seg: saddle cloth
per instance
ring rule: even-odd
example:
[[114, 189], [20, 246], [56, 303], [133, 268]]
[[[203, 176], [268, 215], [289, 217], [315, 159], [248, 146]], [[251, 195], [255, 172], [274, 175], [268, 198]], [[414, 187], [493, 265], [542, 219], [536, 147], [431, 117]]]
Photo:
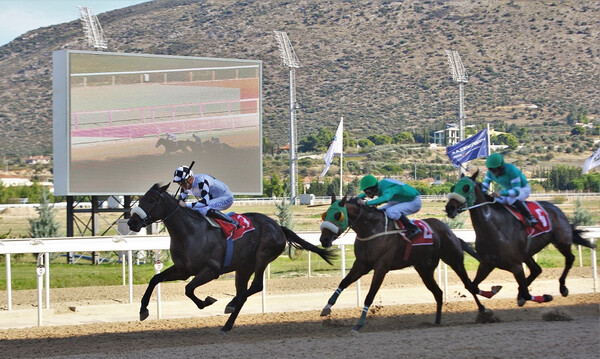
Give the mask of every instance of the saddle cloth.
[[[411, 245], [414, 246], [433, 245], [433, 239], [432, 230], [426, 222], [417, 219], [412, 222], [419, 227], [422, 231], [422, 233], [415, 237], [411, 241]], [[399, 221], [395, 221], [397, 229], [405, 229], [404, 225]]]
[[240, 214], [234, 214], [229, 216], [239, 222], [239, 228], [232, 224], [218, 219], [213, 219], [219, 223], [222, 230], [224, 234], [226, 239], [236, 240], [243, 236], [247, 232], [254, 230], [253, 224], [247, 216]]
[[525, 226], [528, 237], [534, 237], [547, 232], [551, 231], [552, 228], [548, 214], [539, 204], [538, 202], [532, 201], [526, 201], [526, 206], [527, 204], [529, 210], [532, 214], [538, 221], [536, 225], [532, 227], [527, 227], [526, 221], [521, 213], [520, 213], [513, 207], [509, 205], [504, 205], [514, 217], [521, 222]]

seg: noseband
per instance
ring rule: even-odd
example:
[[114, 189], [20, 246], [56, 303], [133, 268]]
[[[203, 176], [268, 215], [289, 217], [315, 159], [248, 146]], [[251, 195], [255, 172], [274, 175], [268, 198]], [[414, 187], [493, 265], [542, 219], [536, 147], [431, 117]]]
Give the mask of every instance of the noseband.
[[[136, 214], [140, 217], [142, 224], [144, 227], [148, 226], [153, 223], [161, 220], [161, 218], [157, 218], [155, 219], [149, 214], [140, 207], [138, 206], [131, 209], [131, 214]], [[163, 200], [163, 193], [160, 192], [153, 189], [148, 192], [154, 192], [158, 195], [159, 199], [158, 201], [155, 201], [151, 208], [147, 211], [152, 214], [156, 208], [160, 205]], [[170, 213], [162, 219], [163, 222], [176, 212], [180, 207], [178, 204], [175, 209]]]

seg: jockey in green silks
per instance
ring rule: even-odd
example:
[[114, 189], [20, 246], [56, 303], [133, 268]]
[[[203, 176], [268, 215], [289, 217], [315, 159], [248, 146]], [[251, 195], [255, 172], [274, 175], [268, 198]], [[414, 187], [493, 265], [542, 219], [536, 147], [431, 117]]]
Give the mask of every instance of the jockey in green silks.
[[367, 175], [360, 180], [360, 190], [364, 192], [357, 196], [363, 200], [365, 197], [374, 198], [376, 194], [378, 198], [365, 201], [368, 206], [374, 206], [385, 204], [378, 209], [383, 210], [389, 218], [402, 223], [407, 230], [406, 238], [411, 239], [423, 232], [409, 219], [405, 216], [418, 212], [421, 208], [421, 201], [420, 194], [416, 189], [401, 181], [388, 178], [383, 179], [379, 181], [372, 175]]
[[496, 201], [505, 204], [511, 205], [519, 211], [524, 217], [530, 226], [532, 226], [538, 223], [537, 219], [533, 216], [527, 207], [524, 202], [531, 193], [531, 188], [526, 178], [520, 170], [515, 166], [504, 161], [503, 156], [499, 153], [493, 153], [487, 158], [486, 163], [488, 171], [482, 184], [482, 189], [484, 193], [488, 192], [490, 185], [492, 181], [500, 185], [503, 189], [494, 191], [491, 196], [496, 198]]

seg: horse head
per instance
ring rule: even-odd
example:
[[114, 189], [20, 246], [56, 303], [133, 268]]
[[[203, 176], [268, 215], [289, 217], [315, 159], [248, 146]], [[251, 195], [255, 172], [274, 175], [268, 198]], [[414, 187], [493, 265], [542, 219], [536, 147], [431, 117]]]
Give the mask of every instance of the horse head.
[[323, 221], [320, 227], [321, 233], [320, 241], [323, 247], [330, 248], [334, 240], [348, 228], [348, 214], [346, 206], [346, 195], [340, 200], [336, 200], [335, 195], [332, 195], [332, 202], [329, 208], [322, 215], [322, 219]]
[[163, 203], [165, 199], [164, 195], [169, 187], [170, 183], [169, 183], [161, 187], [157, 184], [155, 184], [140, 198], [138, 206], [131, 209], [131, 217], [127, 223], [131, 231], [139, 232], [142, 227], [146, 227], [152, 223], [165, 218], [167, 215], [167, 210]]
[[320, 243], [326, 248], [331, 246], [333, 241], [349, 228], [352, 228], [357, 234], [364, 235], [368, 232], [378, 231], [378, 225], [377, 221], [385, 218], [384, 212], [374, 207], [369, 207], [365, 205], [363, 200], [356, 197], [348, 199], [347, 196], [338, 201], [332, 195], [332, 204], [322, 216], [321, 232]]
[[472, 205], [489, 201], [486, 197], [481, 188], [481, 183], [477, 182], [476, 179], [479, 173], [479, 169], [471, 176], [462, 176], [459, 180], [451, 189], [451, 193], [448, 194], [448, 201], [445, 207], [445, 210], [449, 218], [455, 218], [460, 213], [469, 209]]

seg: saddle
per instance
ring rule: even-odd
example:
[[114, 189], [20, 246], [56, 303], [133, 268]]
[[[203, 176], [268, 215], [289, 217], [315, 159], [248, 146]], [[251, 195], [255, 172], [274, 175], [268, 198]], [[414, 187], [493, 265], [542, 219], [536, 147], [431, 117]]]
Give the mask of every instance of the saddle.
[[504, 205], [505, 208], [519, 221], [523, 224], [526, 229], [528, 237], [534, 237], [552, 230], [552, 226], [548, 214], [542, 206], [540, 206], [538, 202], [532, 201], [524, 201], [532, 215], [539, 221], [536, 225], [529, 227], [527, 226], [527, 222], [521, 213], [520, 213], [513, 207], [509, 205]]
[[[229, 215], [240, 224], [237, 227], [233, 224], [222, 220], [213, 218], [205, 217], [212, 226], [221, 228], [226, 239], [236, 240], [243, 236], [245, 233], [251, 231], [255, 229], [252, 223], [248, 217], [244, 215], [240, 214], [233, 214]], [[216, 223], [218, 225], [213, 225]]]
[[[403, 260], [408, 260], [413, 246], [424, 246], [433, 245], [433, 233], [431, 229], [427, 223], [421, 220], [413, 220], [413, 223], [423, 231], [411, 240], [409, 240], [405, 237], [404, 233], [401, 233], [402, 239], [406, 241], [407, 244], [404, 255]], [[405, 227], [399, 220], [394, 222], [395, 228], [401, 230], [405, 229]]]

